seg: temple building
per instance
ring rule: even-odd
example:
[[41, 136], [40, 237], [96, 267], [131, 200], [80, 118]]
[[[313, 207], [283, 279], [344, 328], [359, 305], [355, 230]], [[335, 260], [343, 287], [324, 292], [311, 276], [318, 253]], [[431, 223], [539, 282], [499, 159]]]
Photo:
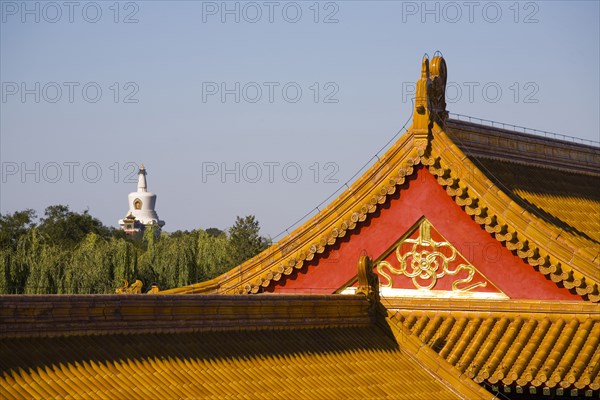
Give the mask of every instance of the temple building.
[[[551, 138], [452, 117], [445, 107], [446, 63], [441, 55], [423, 58], [411, 126], [376, 163], [325, 208], [270, 248], [213, 280], [177, 288], [155, 288], [148, 294], [92, 296], [0, 296], [0, 387], [5, 398], [83, 397], [88, 398], [283, 398], [308, 399], [367, 398], [430, 399], [598, 399], [600, 393], [600, 147]], [[141, 283], [119, 291], [139, 293]]]
[[155, 210], [156, 200], [156, 194], [147, 191], [147, 182], [146, 177], [147, 173], [143, 164], [139, 167], [138, 178], [137, 192], [133, 192], [129, 193], [128, 198], [129, 210], [127, 215], [123, 219], [119, 220], [120, 227], [129, 235], [138, 237], [142, 235], [144, 230], [147, 226], [158, 225], [159, 229], [166, 223], [160, 220]]

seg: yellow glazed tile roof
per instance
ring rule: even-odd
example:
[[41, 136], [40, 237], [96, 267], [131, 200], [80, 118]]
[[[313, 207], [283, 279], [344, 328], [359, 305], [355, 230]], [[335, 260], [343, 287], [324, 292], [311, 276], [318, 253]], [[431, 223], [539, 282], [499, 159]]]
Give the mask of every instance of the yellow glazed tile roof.
[[522, 205], [542, 218], [558, 227], [589, 240], [597, 249], [600, 244], [600, 191], [596, 188], [600, 187], [600, 148], [555, 140], [551, 140], [495, 128], [479, 126], [471, 123], [449, 120], [446, 124], [446, 131], [452, 140], [487, 177]]
[[588, 239], [590, 246], [598, 248], [600, 244], [600, 189], [600, 175], [566, 173], [553, 169], [530, 165], [484, 158], [479, 158], [476, 163], [485, 171], [489, 171], [490, 178], [498, 184], [503, 184], [514, 197], [521, 200], [521, 205], [535, 212], [556, 226], [584, 239]]
[[490, 394], [469, 379], [461, 378], [453, 371], [432, 364], [412, 347], [402, 344], [371, 318], [368, 300], [363, 296], [248, 296], [204, 295], [190, 296], [115, 295], [111, 296], [0, 296], [0, 397], [4, 399], [37, 398], [90, 398], [122, 399], [143, 398], [254, 398], [335, 399], [339, 398], [450, 399], [493, 398]]
[[410, 399], [421, 398], [454, 399], [460, 398], [415, 362], [401, 352], [396, 344], [378, 328], [370, 327], [212, 332], [179, 334], [111, 335], [58, 338], [16, 339], [4, 341], [0, 353], [2, 398], [44, 398], [69, 397], [119, 399], [144, 398], [268, 398], [281, 399], [385, 398]]
[[499, 306], [491, 302], [419, 300], [413, 301], [395, 299], [388, 302], [390, 321], [403, 326], [463, 374], [477, 382], [491, 385], [529, 387], [541, 391], [551, 389], [570, 393], [574, 390], [579, 390], [587, 396], [600, 389], [600, 310], [596, 304], [571, 302], [553, 302], [542, 304], [538, 302], [504, 301]]

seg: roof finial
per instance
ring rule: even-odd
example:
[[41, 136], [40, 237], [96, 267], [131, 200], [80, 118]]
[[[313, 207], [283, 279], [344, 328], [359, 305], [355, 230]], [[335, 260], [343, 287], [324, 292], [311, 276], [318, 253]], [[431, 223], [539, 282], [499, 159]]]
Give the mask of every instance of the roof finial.
[[432, 121], [442, 125], [447, 118], [448, 114], [446, 110], [445, 91], [447, 77], [446, 64], [441, 52], [435, 51], [433, 59], [430, 60], [428, 54], [423, 55], [421, 70], [421, 76], [416, 85], [416, 95], [414, 107], [413, 122], [413, 131], [424, 134], [428, 132]]
[[416, 83], [416, 92], [413, 119], [413, 129], [426, 133], [428, 131], [429, 119], [427, 107], [427, 84], [429, 77], [429, 58], [427, 54], [425, 54], [422, 59], [421, 73], [421, 77]]
[[441, 125], [442, 125], [448, 116], [448, 112], [446, 110], [445, 91], [447, 79], [447, 71], [446, 64], [441, 52], [437, 51], [436, 52], [430, 64], [430, 80], [428, 81], [427, 96], [428, 106], [430, 113], [431, 120]]

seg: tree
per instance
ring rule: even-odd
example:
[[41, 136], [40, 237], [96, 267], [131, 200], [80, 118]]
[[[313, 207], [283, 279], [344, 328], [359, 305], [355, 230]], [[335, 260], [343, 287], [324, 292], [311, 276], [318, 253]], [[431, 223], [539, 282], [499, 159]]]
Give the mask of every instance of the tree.
[[0, 247], [5, 248], [10, 248], [14, 249], [16, 246], [20, 237], [26, 234], [35, 225], [34, 221], [36, 217], [36, 212], [30, 208], [22, 211], [17, 211], [12, 214], [6, 214], [4, 215], [0, 214]]
[[109, 238], [112, 233], [110, 229], [103, 225], [101, 221], [91, 216], [86, 209], [83, 213], [79, 213], [70, 211], [68, 206], [62, 205], [54, 205], [46, 208], [44, 218], [42, 218], [39, 227], [40, 232], [55, 243], [62, 244], [72, 248], [81, 243], [88, 234], [93, 233], [103, 238]]
[[259, 235], [260, 227], [258, 222], [252, 214], [243, 218], [237, 216], [235, 223], [229, 230], [229, 234], [231, 249], [231, 257], [233, 266], [238, 265], [267, 248], [270, 243], [267, 239]]
[[45, 213], [37, 227], [35, 222], [36, 216], [34, 210], [26, 210], [0, 216], [0, 293], [29, 294], [76, 294], [111, 293], [126, 280], [130, 282], [140, 278], [147, 288], [154, 282], [164, 289], [205, 281], [226, 272], [262, 251], [271, 243], [261, 235], [259, 224], [254, 216], [237, 217], [234, 225], [226, 233], [216, 228], [210, 228], [206, 230], [178, 231], [171, 234], [162, 233], [157, 225], [147, 227], [141, 240], [133, 240], [120, 230], [106, 227], [86, 211], [79, 213], [70, 211], [68, 206], [54, 205], [46, 208]]
[[170, 288], [184, 286], [199, 281], [197, 270], [197, 257], [196, 234], [193, 232], [176, 238], [167, 237], [161, 238], [157, 248], [157, 256], [154, 269], [158, 278], [155, 281], [162, 287]]
[[113, 236], [108, 243], [109, 247], [107, 251], [111, 254], [112, 258], [113, 280], [112, 289], [119, 287], [126, 281], [133, 282], [137, 277], [137, 252], [136, 248], [132, 242], [121, 238], [116, 238]]
[[225, 233], [221, 231], [220, 235], [210, 235], [208, 231], [199, 231], [197, 243], [198, 250], [197, 255], [198, 274], [199, 282], [211, 279], [221, 274], [230, 270], [234, 265], [230, 255], [232, 254], [230, 243]]
[[140, 243], [142, 247], [140, 255], [138, 259], [138, 265], [139, 279], [146, 284], [149, 282], [158, 282], [158, 278], [155, 272], [157, 239], [154, 227], [151, 227], [143, 232], [143, 237]]
[[65, 268], [64, 277], [64, 292], [70, 294], [85, 294], [108, 293], [114, 292], [114, 268], [112, 256], [109, 251], [109, 245], [107, 241], [94, 233], [87, 234], [72, 252], [71, 260]]

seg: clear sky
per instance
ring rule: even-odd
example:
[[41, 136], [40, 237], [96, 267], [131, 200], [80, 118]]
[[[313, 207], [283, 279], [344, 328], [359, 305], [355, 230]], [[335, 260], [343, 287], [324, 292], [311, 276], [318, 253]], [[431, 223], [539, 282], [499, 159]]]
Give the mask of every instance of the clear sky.
[[40, 214], [50, 204], [66, 204], [76, 211], [86, 210], [113, 227], [127, 213], [127, 194], [136, 188], [133, 162], [146, 164], [149, 189], [158, 195], [157, 210], [169, 230], [231, 226], [237, 215], [256, 214], [265, 235], [276, 236], [341, 187], [399, 131], [411, 114], [412, 85], [419, 77], [422, 54], [442, 51], [448, 66], [448, 109], [452, 112], [540, 129], [597, 141], [600, 133], [599, 2], [542, 1], [538, 2], [304, 1], [214, 2], [210, 1], [52, 2], [1, 0], [0, 42], [2, 97], [0, 105], [1, 213], [33, 208]]

